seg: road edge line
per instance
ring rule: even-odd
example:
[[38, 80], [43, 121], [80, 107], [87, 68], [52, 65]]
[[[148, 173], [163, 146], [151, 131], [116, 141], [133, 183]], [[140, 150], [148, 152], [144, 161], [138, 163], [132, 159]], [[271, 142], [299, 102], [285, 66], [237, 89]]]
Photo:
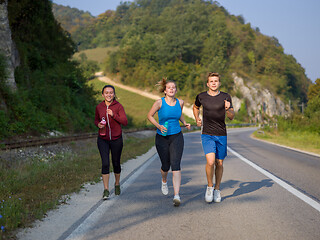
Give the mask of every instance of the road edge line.
[[302, 193], [285, 182], [267, 171], [263, 169], [254, 163], [244, 157], [229, 147], [227, 147], [227, 150], [231, 152], [234, 155], [238, 157], [238, 158], [252, 167], [267, 177], [271, 179], [279, 185], [297, 197], [302, 200], [309, 205], [314, 208], [319, 212], [320, 212], [320, 204], [316, 201]]
[[[83, 220], [81, 224], [77, 225], [79, 226], [73, 230], [65, 239], [68, 240], [73, 240], [84, 239], [85, 236], [88, 231], [99, 219], [106, 211], [107, 209], [113, 205], [118, 198], [113, 194], [111, 194], [109, 199], [102, 202], [87, 218]], [[152, 156], [133, 172], [121, 185], [121, 189], [122, 193], [127, 189], [138, 176], [142, 174], [145, 169], [159, 156], [156, 152], [153, 156]]]

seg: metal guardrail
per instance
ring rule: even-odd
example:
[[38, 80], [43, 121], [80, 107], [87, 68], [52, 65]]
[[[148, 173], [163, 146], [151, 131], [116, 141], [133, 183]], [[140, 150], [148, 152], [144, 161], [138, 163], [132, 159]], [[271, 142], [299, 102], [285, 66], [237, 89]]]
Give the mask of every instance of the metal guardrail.
[[242, 124], [226, 124], [227, 127], [236, 126], [242, 127], [249, 126], [256, 126], [259, 124], [253, 123], [244, 123]]

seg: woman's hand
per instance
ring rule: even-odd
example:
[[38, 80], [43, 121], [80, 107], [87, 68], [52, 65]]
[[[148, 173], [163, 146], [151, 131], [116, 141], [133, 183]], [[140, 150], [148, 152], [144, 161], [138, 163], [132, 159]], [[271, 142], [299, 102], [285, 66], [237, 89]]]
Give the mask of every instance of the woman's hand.
[[107, 109], [107, 114], [109, 114], [112, 118], [113, 116], [113, 111], [111, 109]]
[[160, 125], [159, 129], [161, 132], [163, 134], [167, 132], [167, 128], [166, 128], [162, 125]]
[[191, 128], [191, 124], [187, 123], [186, 122], [185, 126], [189, 131]]

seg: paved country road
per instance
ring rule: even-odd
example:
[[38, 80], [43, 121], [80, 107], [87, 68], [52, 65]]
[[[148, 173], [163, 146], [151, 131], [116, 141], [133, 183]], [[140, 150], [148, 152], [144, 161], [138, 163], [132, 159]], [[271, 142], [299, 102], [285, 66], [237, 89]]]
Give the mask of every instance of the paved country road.
[[320, 239], [320, 210], [319, 206], [320, 158], [258, 141], [248, 137], [256, 129], [250, 128], [244, 129], [232, 129], [228, 131], [229, 152], [224, 164], [224, 174], [221, 186], [222, 202], [209, 204], [204, 201], [206, 182], [204, 169], [205, 161], [202, 150], [199, 132], [184, 134], [185, 140], [185, 147], [182, 162], [182, 176], [181, 197], [182, 203], [179, 208], [172, 205], [173, 191], [171, 180], [172, 175], [169, 173], [169, 196], [162, 196], [160, 188], [161, 179], [159, 171], [160, 163], [157, 154], [153, 156], [138, 169], [122, 181], [122, 194], [116, 198], [113, 194], [110, 200], [95, 202], [96, 206], [92, 212], [65, 231], [58, 239], [184, 239], [277, 239], [281, 240], [294, 239]]

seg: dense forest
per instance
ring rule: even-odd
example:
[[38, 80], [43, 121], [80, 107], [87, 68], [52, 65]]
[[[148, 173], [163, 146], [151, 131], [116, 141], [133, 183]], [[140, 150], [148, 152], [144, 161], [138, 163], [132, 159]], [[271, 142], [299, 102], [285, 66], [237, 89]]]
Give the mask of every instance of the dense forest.
[[[4, 85], [1, 78], [1, 95], [6, 106], [6, 109], [1, 109], [0, 114], [0, 134], [1, 138], [27, 133], [35, 134], [44, 133], [51, 130], [55, 130], [67, 132], [89, 131], [93, 126], [92, 121], [94, 114], [94, 110], [93, 106], [96, 104], [93, 90], [86, 85], [86, 79], [83, 75], [78, 63], [70, 60], [76, 50], [76, 46], [70, 37], [70, 34], [63, 30], [54, 17], [52, 13], [52, 3], [48, 0], [37, 1], [29, 0], [9, 0], [8, 5], [9, 21], [13, 39], [19, 52], [20, 62], [20, 66], [15, 69], [15, 78], [18, 88], [17, 92], [13, 92]], [[0, 56], [0, 76], [3, 77], [5, 72], [5, 61]]]
[[85, 12], [80, 10], [76, 8], [72, 8], [64, 6], [57, 4], [52, 4], [52, 7], [53, 13], [56, 19], [66, 31], [68, 31], [71, 35], [81, 27], [85, 27], [86, 26], [93, 21], [94, 17], [88, 12]]
[[231, 74], [235, 73], [248, 81], [257, 82], [286, 101], [294, 99], [306, 102], [308, 88], [311, 82], [306, 76], [304, 68], [300, 65], [292, 55], [287, 55], [278, 40], [274, 37], [263, 35], [258, 28], [254, 28], [241, 16], [232, 15], [216, 1], [194, 0], [137, 0], [133, 2], [124, 2], [118, 6], [116, 11], [109, 10], [95, 18], [90, 24], [75, 31], [72, 37], [81, 49], [103, 47], [118, 46], [106, 61], [105, 71], [109, 73], [120, 73], [121, 81], [127, 84], [151, 89], [160, 78], [167, 77], [178, 82], [179, 94], [192, 99], [196, 93], [204, 89], [205, 74], [209, 71], [219, 72], [222, 76], [223, 87], [232, 93], [233, 82]]

